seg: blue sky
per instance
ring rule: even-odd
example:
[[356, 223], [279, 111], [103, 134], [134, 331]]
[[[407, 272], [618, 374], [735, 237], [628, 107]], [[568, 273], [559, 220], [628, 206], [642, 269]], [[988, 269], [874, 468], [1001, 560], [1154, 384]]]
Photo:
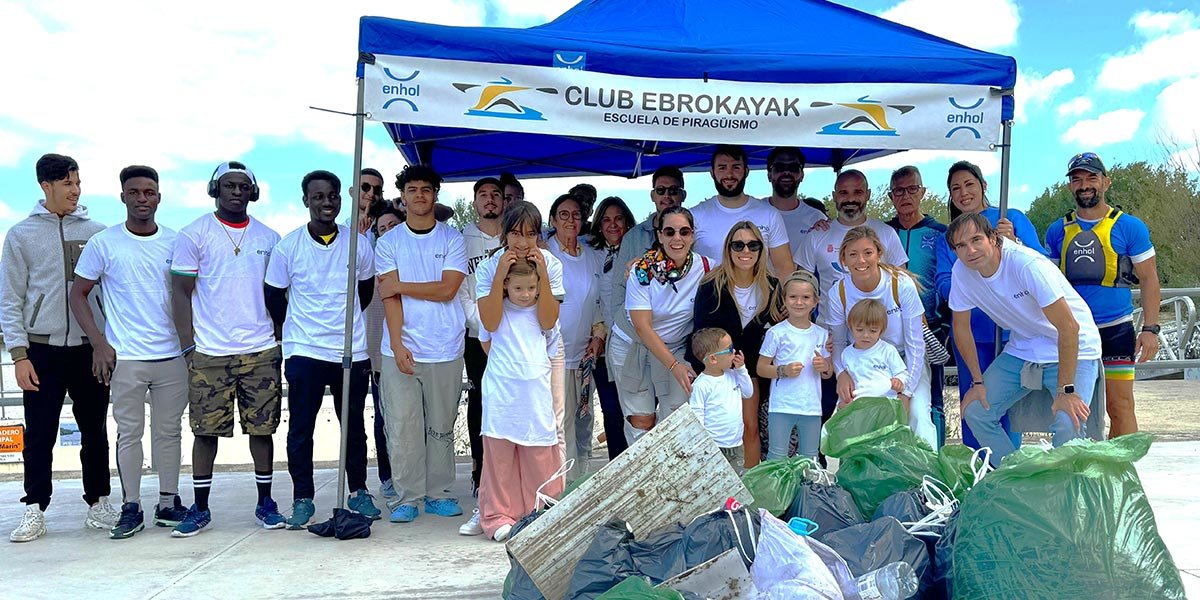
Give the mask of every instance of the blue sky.
[[[163, 173], [160, 222], [178, 228], [213, 206], [203, 188], [215, 165], [224, 160], [241, 159], [257, 172], [265, 194], [251, 212], [283, 233], [306, 222], [298, 184], [304, 172], [322, 167], [350, 179], [354, 120], [308, 109], [312, 105], [352, 111], [357, 16], [371, 14], [450, 24], [527, 26], [549, 21], [572, 5], [569, 0], [439, 0], [435, 2], [350, 0], [336, 3], [215, 2], [164, 4], [152, 11], [133, 1], [96, 2], [56, 0], [15, 2], [0, 0], [0, 80], [7, 82], [0, 101], [0, 236], [41, 197], [32, 168], [39, 154], [54, 151], [72, 155], [80, 161], [85, 203], [97, 220], [111, 225], [124, 219], [116, 174], [125, 164], [148, 163]], [[1011, 203], [1023, 209], [1047, 186], [1062, 179], [1068, 157], [1082, 150], [1096, 150], [1109, 163], [1166, 159], [1160, 140], [1173, 141], [1194, 157], [1200, 125], [1200, 10], [1192, 3], [1167, 1], [1061, 0], [1042, 2], [1002, 0], [848, 0], [842, 3], [978, 48], [1015, 56], [1020, 73], [1014, 138]], [[891, 169], [910, 162], [922, 168], [929, 189], [944, 194], [944, 172], [953, 159], [966, 158], [981, 164], [994, 192], [999, 185], [999, 154], [911, 152], [860, 164], [875, 185], [884, 182]], [[380, 124], [367, 127], [365, 163], [391, 175], [404, 165]], [[649, 211], [646, 181], [590, 177], [603, 195], [621, 194], [640, 216]], [[578, 180], [528, 181], [528, 198], [543, 206]], [[809, 171], [800, 191], [820, 198], [832, 189], [832, 174], [826, 169]], [[703, 173], [687, 179], [692, 202], [712, 194], [712, 182]], [[746, 191], [759, 196], [770, 194], [764, 172], [753, 172]], [[469, 195], [469, 187], [450, 185], [443, 192], [443, 202]]]

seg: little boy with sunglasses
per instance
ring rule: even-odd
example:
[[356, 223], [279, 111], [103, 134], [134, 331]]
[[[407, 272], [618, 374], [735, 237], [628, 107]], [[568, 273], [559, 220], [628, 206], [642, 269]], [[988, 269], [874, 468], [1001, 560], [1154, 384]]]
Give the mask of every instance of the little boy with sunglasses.
[[695, 356], [701, 357], [705, 370], [693, 381], [689, 404], [723, 454], [740, 476], [743, 471], [744, 459], [743, 434], [744, 428], [742, 414], [743, 399], [751, 396], [753, 392], [752, 383], [741, 352], [734, 349], [730, 335], [721, 328], [706, 328], [693, 333], [692, 348]]

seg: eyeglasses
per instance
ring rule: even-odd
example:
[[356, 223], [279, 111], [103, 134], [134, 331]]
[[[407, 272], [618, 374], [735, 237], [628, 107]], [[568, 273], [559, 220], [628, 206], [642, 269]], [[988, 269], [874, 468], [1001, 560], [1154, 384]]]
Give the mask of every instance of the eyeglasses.
[[799, 173], [803, 169], [803, 164], [798, 162], [776, 162], [771, 167], [771, 171], [778, 173], [784, 172]]
[[709, 357], [710, 356], [719, 356], [731, 354], [735, 352], [734, 348], [731, 346], [728, 348], [710, 353]]
[[374, 186], [366, 182], [361, 182], [360, 188], [363, 193], [371, 192], [376, 196], [383, 196], [383, 186]]
[[582, 220], [582, 213], [579, 211], [572, 211], [562, 210], [555, 213], [556, 217], [559, 221], [563, 221], [572, 220], [578, 221]]
[[653, 193], [660, 196], [678, 196], [683, 192], [683, 188], [676, 186], [659, 186], [652, 188]]
[[763, 247], [763, 243], [759, 241], [755, 240], [747, 242], [739, 240], [729, 242], [729, 250], [736, 252], [742, 252], [748, 250], [751, 252], [760, 252]]
[[239, 190], [244, 193], [249, 193], [252, 189], [251, 184], [247, 183], [239, 183], [228, 182], [221, 184], [221, 188], [228, 190]]
[[909, 186], [892, 188], [890, 191], [891, 195], [897, 197], [907, 195], [915, 196], [921, 192], [925, 187], [921, 185], [913, 185]]
[[678, 229], [671, 227], [664, 227], [659, 229], [662, 235], [668, 238], [675, 237], [677, 233], [679, 236], [684, 238], [692, 236], [694, 230], [690, 227], [682, 227]]

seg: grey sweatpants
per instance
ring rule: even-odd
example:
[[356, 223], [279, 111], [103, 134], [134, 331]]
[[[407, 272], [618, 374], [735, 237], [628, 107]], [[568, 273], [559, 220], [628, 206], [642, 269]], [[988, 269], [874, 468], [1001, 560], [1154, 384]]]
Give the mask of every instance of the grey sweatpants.
[[382, 359], [381, 384], [382, 406], [393, 482], [399, 498], [388, 503], [390, 508], [405, 504], [415, 505], [421, 499], [440, 499], [453, 497], [450, 491], [455, 479], [454, 450], [453, 446], [454, 426], [462, 393], [463, 359], [434, 363], [414, 363], [414, 375], [402, 374], [392, 357]]
[[125, 502], [140, 502], [140, 489], [144, 459], [142, 440], [146, 421], [146, 404], [150, 405], [152, 467], [159, 473], [159, 493], [177, 494], [180, 471], [182, 416], [188, 405], [188, 373], [184, 358], [178, 357], [163, 361], [118, 360], [111, 377], [111, 399], [113, 415], [117, 425], [117, 465]]

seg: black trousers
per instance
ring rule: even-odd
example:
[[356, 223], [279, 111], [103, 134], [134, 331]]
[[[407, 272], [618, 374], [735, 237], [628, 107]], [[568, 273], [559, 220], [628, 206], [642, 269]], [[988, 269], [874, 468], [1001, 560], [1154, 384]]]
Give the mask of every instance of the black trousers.
[[[373, 427], [378, 469], [378, 477], [381, 484], [390, 480], [392, 476], [387, 444], [384, 416], [380, 405], [381, 399], [379, 384], [380, 372], [372, 371], [370, 382], [370, 389], [373, 401], [374, 416]], [[384, 359], [389, 359], [385, 355]]]
[[605, 356], [601, 356], [596, 362], [593, 372], [594, 381], [601, 409], [606, 440], [610, 460], [614, 459], [628, 448], [628, 443], [624, 433], [624, 418], [618, 395], [616, 383], [609, 380], [608, 369]]
[[28, 357], [37, 375], [39, 391], [23, 392], [23, 404], [26, 430], [24, 452], [24, 504], [37, 504], [43, 511], [50, 504], [52, 492], [52, 468], [53, 450], [59, 434], [60, 419], [65, 397], [68, 393], [72, 400], [72, 411], [81, 436], [80, 457], [84, 490], [83, 499], [90, 505], [111, 493], [108, 434], [106, 425], [109, 403], [109, 387], [97, 381], [91, 370], [93, 347], [89, 344], [71, 347], [29, 343]]
[[465, 367], [470, 386], [468, 392], [467, 421], [472, 460], [472, 491], [478, 490], [481, 474], [484, 449], [481, 434], [482, 408], [482, 396], [481, 392], [482, 378], [487, 365], [487, 355], [483, 350], [480, 340], [467, 335], [465, 339], [465, 348], [464, 357]]
[[[319, 360], [302, 356], [293, 356], [285, 361], [284, 372], [289, 385], [288, 398], [289, 422], [287, 437], [288, 470], [293, 482], [293, 500], [313, 497], [315, 491], [313, 477], [313, 439], [316, 422], [327, 386], [330, 390], [339, 422], [343, 419], [341, 407], [343, 387], [343, 371], [340, 363]], [[350, 492], [366, 488], [367, 452], [364, 413], [371, 372], [369, 359], [352, 363], [349, 402], [348, 442], [346, 461], [346, 470]]]

